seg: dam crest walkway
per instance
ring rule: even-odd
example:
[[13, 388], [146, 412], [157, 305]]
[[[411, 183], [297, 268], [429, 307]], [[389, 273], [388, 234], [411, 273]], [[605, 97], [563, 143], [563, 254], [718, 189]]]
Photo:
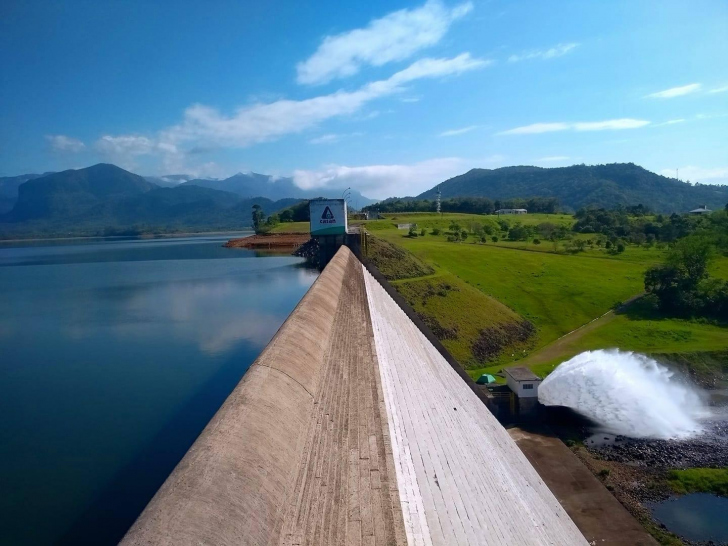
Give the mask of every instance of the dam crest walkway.
[[121, 544], [365, 545], [585, 545], [585, 539], [504, 428], [347, 247], [342, 247], [223, 405], [123, 539]]

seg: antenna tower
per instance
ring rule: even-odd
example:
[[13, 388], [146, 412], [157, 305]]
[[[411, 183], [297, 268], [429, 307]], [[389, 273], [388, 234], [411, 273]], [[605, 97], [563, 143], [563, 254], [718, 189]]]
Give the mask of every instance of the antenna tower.
[[440, 214], [441, 212], [441, 193], [439, 185], [438, 186], [437, 190], [436, 209], [437, 213]]

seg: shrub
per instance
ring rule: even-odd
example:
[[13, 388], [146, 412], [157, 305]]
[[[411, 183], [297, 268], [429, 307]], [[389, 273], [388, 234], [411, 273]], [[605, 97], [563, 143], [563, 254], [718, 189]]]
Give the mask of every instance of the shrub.
[[492, 236], [491, 239], [493, 243], [497, 243], [499, 240], [500, 239], [496, 236]]
[[538, 245], [539, 245], [541, 241], [537, 238], [533, 240], [533, 244]]
[[441, 234], [441, 230], [438, 228], [436, 227], [432, 229], [431, 234], [431, 235], [438, 236]]
[[468, 237], [468, 232], [464, 230], [462, 230], [460, 234], [462, 240], [466, 240]]
[[420, 232], [420, 236], [424, 236], [423, 237], [426, 235], [426, 231], [425, 228], [422, 228]]

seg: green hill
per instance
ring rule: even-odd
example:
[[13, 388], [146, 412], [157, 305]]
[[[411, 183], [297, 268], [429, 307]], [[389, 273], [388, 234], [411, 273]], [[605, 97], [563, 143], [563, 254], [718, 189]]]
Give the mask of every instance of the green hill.
[[[577, 165], [559, 168], [544, 168], [529, 166], [518, 166], [493, 169], [475, 169], [439, 184], [443, 199], [458, 197], [487, 197], [494, 200], [535, 197], [556, 197], [563, 207], [575, 210], [582, 207], [593, 205], [598, 207], [613, 208], [619, 205], [633, 205], [642, 204], [657, 212], [685, 212], [704, 204], [713, 209], [723, 208], [728, 201], [728, 186], [706, 185], [695, 185], [659, 175], [631, 163], [617, 163], [604, 165]], [[419, 195], [417, 199], [436, 199], [436, 187]]]
[[89, 168], [62, 172], [27, 181], [19, 186], [18, 202], [10, 212], [0, 217], [0, 237], [5, 238], [66, 236], [193, 231], [228, 230], [247, 228], [251, 223], [251, 207], [258, 203], [267, 215], [295, 204], [299, 201], [291, 198], [274, 201], [261, 197], [245, 199], [233, 193], [193, 185], [181, 184], [171, 188], [162, 188], [136, 175], [112, 165], [101, 164]]
[[55, 173], [28, 181], [18, 187], [18, 200], [14, 207], [3, 219], [9, 222], [19, 222], [38, 219], [69, 218], [105, 201], [142, 194], [158, 187], [141, 177], [110, 164], [98, 164], [91, 167]]

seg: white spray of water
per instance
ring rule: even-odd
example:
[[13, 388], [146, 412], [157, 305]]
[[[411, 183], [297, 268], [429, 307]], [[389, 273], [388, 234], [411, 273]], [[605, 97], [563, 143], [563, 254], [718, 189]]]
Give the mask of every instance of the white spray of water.
[[700, 418], [709, 415], [702, 393], [656, 361], [643, 355], [615, 350], [596, 350], [582, 353], [558, 366], [539, 386], [539, 401], [544, 405], [569, 407], [599, 424], [602, 431], [634, 438], [649, 438], [662, 439], [687, 438], [701, 433]]

